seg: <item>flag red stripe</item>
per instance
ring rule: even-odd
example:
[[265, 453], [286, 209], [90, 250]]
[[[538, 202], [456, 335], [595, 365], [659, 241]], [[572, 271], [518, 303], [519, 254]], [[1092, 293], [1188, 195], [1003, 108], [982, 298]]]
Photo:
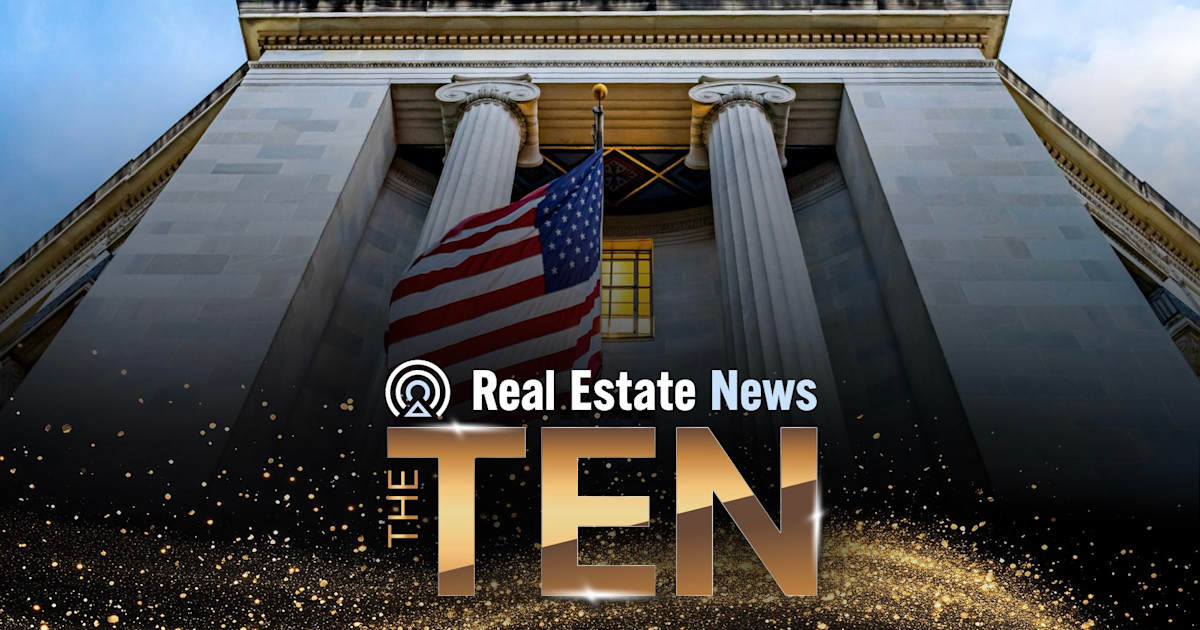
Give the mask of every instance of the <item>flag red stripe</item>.
[[395, 301], [403, 297], [431, 289], [448, 282], [462, 279], [511, 264], [541, 254], [540, 237], [535, 235], [529, 238], [510, 245], [470, 256], [458, 265], [404, 278], [397, 284], [392, 293], [391, 300]]
[[414, 267], [423, 260], [431, 256], [459, 251], [465, 249], [480, 246], [495, 235], [505, 231], [520, 228], [528, 228], [533, 225], [537, 207], [529, 209], [526, 213], [514, 221], [497, 225], [487, 230], [479, 232], [458, 240], [444, 243], [428, 251], [413, 262], [410, 268]]
[[513, 345], [560, 331], [577, 325], [592, 309], [600, 294], [600, 285], [598, 281], [590, 295], [581, 302], [571, 307], [515, 323], [436, 350], [419, 357], [442, 366], [451, 366], [466, 360]]
[[[575, 345], [555, 353], [527, 361], [502, 369], [493, 371], [501, 378], [513, 378], [519, 380], [526, 380], [544, 374], [547, 369], [564, 370], [572, 368], [576, 360], [587, 353], [591, 346], [591, 338], [600, 332], [601, 322], [601, 316], [595, 316], [592, 327], [580, 337]], [[451, 400], [469, 400], [471, 381], [467, 380], [456, 384], [451, 387], [452, 396]]]
[[[584, 282], [574, 276], [546, 278], [551, 254], [556, 264], [571, 252], [553, 251], [572, 244], [573, 236], [554, 231], [544, 238], [537, 228], [542, 213], [561, 215], [566, 222], [575, 202], [582, 204], [576, 216], [584, 211], [599, 224], [602, 208], [596, 192], [602, 181], [602, 156], [598, 152], [563, 177], [524, 196], [521, 200], [463, 220], [415, 260], [392, 290], [392, 320], [386, 333], [390, 361], [418, 357], [453, 368], [452, 373], [465, 381], [454, 385], [448, 395], [466, 401], [472, 381], [463, 374], [472, 368], [511, 364], [496, 372], [506, 377], [535, 378], [550, 369], [561, 373], [554, 388], [565, 387], [571, 370], [577, 367], [595, 374], [599, 367], [601, 286], [594, 276]], [[584, 257], [594, 253], [578, 251], [570, 266], [596, 261]], [[547, 288], [571, 289], [553, 297], [547, 293]], [[547, 193], [553, 186], [557, 196], [552, 200]], [[590, 248], [600, 246], [584, 238]]]
[[545, 276], [537, 276], [509, 286], [476, 296], [424, 311], [420, 313], [395, 320], [389, 326], [388, 336], [389, 344], [395, 343], [405, 338], [434, 331], [443, 327], [469, 320], [492, 311], [502, 309], [538, 296], [545, 294]]
[[491, 223], [502, 219], [518, 207], [539, 196], [544, 196], [549, 183], [528, 194], [524, 197], [517, 201], [497, 209], [469, 217], [453, 228], [442, 238], [443, 241], [451, 238], [463, 231]]

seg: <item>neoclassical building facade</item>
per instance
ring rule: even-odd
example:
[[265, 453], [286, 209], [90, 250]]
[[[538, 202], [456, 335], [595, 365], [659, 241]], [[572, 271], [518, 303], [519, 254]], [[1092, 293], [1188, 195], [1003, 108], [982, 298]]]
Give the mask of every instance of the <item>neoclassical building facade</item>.
[[826, 385], [816, 423], [872, 476], [946, 466], [1001, 494], [1018, 495], [1037, 483], [1082, 506], [1112, 501], [1195, 509], [1200, 380], [1200, 229], [997, 59], [1009, 11], [1008, 0], [781, 2], [429, 2], [241, 0], [239, 10], [249, 61], [0, 274], [0, 424], [4, 451], [56, 452], [64, 479], [103, 479], [105, 467], [175, 469], [175, 487], [190, 487], [282, 448], [311, 453], [336, 440], [343, 452], [376, 443], [389, 419], [381, 398], [390, 289], [413, 256], [466, 216], [502, 205], [569, 169], [592, 149], [592, 84], [606, 82], [605, 369], [652, 376], [663, 370], [702, 381], [718, 366], [758, 375], [804, 375]]

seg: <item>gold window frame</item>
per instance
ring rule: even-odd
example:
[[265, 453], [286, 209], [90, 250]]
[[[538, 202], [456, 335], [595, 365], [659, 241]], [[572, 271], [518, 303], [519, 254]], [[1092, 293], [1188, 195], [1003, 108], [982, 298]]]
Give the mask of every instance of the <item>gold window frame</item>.
[[651, 239], [623, 239], [619, 240], [604, 240], [602, 246], [601, 271], [601, 333], [603, 341], [629, 341], [654, 339], [653, 262], [653, 243]]

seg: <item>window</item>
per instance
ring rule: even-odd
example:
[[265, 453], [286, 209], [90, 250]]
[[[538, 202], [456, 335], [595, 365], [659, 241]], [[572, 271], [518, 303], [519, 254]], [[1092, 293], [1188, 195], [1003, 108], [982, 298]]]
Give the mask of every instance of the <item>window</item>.
[[652, 241], [648, 239], [638, 240], [604, 241], [601, 272], [601, 326], [602, 338], [609, 340], [632, 339], [648, 339], [653, 337], [653, 321], [651, 280], [652, 274]]

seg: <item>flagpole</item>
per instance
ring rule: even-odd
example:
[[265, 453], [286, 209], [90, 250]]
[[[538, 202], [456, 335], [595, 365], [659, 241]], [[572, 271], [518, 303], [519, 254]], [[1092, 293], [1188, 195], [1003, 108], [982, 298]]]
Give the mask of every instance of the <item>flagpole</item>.
[[[593, 137], [595, 152], [603, 154], [604, 146], [604, 116], [603, 101], [606, 97], [608, 92], [607, 86], [602, 83], [598, 83], [593, 86], [593, 95], [597, 104], [593, 107], [594, 119]], [[600, 363], [592, 377], [593, 382], [600, 377], [604, 369], [603, 354], [599, 353]], [[603, 231], [603, 211], [601, 211], [601, 231]], [[603, 178], [603, 165], [601, 165], [599, 173]], [[601, 305], [596, 304], [597, 314]], [[600, 186], [602, 192], [604, 187]]]
[[598, 152], [603, 151], [604, 147], [604, 111], [602, 103], [607, 95], [608, 89], [604, 84], [599, 83], [593, 86], [593, 95], [598, 103], [593, 107], [594, 119], [594, 127], [593, 131], [594, 143], [594, 150]]

